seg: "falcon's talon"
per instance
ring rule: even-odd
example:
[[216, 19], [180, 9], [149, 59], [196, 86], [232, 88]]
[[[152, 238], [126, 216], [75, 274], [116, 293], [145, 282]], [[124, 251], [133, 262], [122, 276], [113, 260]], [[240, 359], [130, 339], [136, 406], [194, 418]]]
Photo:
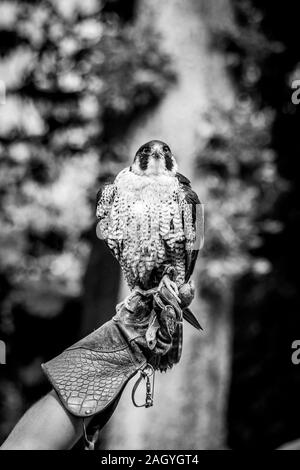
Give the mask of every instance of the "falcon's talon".
[[126, 309], [130, 311], [132, 311], [130, 304], [131, 299], [137, 294], [139, 294], [143, 297], [148, 297], [153, 295], [156, 293], [157, 293], [158, 288], [148, 289], [150, 290], [144, 290], [141, 288], [137, 286], [133, 288], [133, 289], [127, 297], [123, 300], [122, 304], [124, 304]]
[[181, 301], [181, 299], [180, 299], [178, 294], [179, 294], [178, 288], [175, 282], [170, 280], [169, 276], [168, 275], [164, 275], [159, 286], [160, 287], [162, 287], [164, 285], [174, 297], [180, 305]]
[[131, 310], [129, 303], [129, 302], [131, 298], [131, 296], [129, 296], [125, 298], [122, 304], [125, 306], [126, 310], [132, 311]]
[[162, 277], [166, 276], [172, 281], [174, 282], [176, 278], [177, 274], [176, 268], [173, 266], [169, 266], [165, 269], [164, 274], [164, 276]]
[[135, 287], [130, 293], [123, 301], [123, 303], [126, 309], [130, 311], [132, 310], [130, 306], [130, 302], [133, 297], [134, 297], [136, 293], [138, 293], [144, 296], [146, 291], [144, 291], [138, 287]]

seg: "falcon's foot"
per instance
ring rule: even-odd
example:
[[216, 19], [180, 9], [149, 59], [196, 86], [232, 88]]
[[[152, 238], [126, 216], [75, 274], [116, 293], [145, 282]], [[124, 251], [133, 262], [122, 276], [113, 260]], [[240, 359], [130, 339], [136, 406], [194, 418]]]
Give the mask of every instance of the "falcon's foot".
[[179, 295], [179, 291], [176, 282], [170, 279], [170, 276], [168, 272], [165, 273], [159, 285], [159, 289], [163, 286], [165, 286], [171, 294], [172, 294], [179, 304], [181, 303], [181, 301]]
[[156, 289], [144, 290], [139, 287], [134, 287], [130, 294], [124, 299], [123, 304], [127, 310], [131, 310], [130, 301], [138, 294], [143, 297], [147, 297], [150, 295], [151, 295], [156, 292]]

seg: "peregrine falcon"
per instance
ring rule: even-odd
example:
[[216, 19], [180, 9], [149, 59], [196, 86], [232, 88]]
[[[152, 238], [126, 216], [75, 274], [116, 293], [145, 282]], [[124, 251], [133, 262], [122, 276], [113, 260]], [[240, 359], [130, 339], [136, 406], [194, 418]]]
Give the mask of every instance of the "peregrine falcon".
[[[96, 214], [99, 220], [98, 229], [106, 243], [119, 262], [131, 290], [136, 289], [148, 290], [158, 287], [163, 281], [179, 302], [178, 288], [189, 281], [194, 269], [199, 250], [203, 243], [203, 207], [196, 193], [192, 190], [190, 181], [178, 172], [176, 161], [168, 145], [160, 140], [152, 140], [139, 148], [131, 165], [120, 172], [113, 183], [107, 184], [98, 192]], [[182, 316], [197, 328], [201, 327], [189, 309], [184, 309]]]

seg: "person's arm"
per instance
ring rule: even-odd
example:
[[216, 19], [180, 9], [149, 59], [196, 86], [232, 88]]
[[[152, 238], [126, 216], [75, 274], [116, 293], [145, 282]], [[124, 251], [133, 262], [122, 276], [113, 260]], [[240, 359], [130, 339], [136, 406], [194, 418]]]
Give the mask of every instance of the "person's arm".
[[57, 450], [70, 449], [78, 440], [82, 434], [82, 419], [73, 416], [67, 412], [60, 402], [54, 390], [41, 399], [28, 410], [16, 425], [6, 440], [1, 446], [0, 450]]

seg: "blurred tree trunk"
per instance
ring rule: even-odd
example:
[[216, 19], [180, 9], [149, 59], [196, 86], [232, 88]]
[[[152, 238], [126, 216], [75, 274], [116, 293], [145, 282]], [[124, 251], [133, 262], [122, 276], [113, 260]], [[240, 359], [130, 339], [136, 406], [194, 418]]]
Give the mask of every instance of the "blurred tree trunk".
[[[181, 362], [171, 371], [164, 374], [156, 374], [155, 404], [152, 409], [134, 409], [130, 398], [132, 381], [128, 386], [109, 426], [105, 445], [110, 449], [132, 448], [137, 449], [213, 449], [223, 447], [226, 441], [225, 419], [230, 366], [231, 324], [229, 313], [231, 307], [230, 286], [223, 286], [224, 297], [218, 303], [208, 304], [198, 295], [192, 307], [204, 327], [204, 332], [200, 334], [188, 325], [184, 324], [184, 347]], [[128, 134], [125, 143], [128, 148], [128, 155], [133, 156], [136, 149], [144, 142], [154, 138], [163, 140], [169, 143], [178, 160], [180, 171], [191, 179], [202, 201], [209, 209], [209, 202], [206, 198], [205, 180], [201, 181], [194, 178], [195, 156], [205, 141], [207, 127], [205, 113], [214, 106], [231, 107], [233, 99], [233, 92], [227, 76], [223, 57], [210, 48], [210, 34], [216, 27], [233, 28], [230, 2], [226, 0], [146, 0], [140, 0], [136, 23], [152, 21], [162, 38], [162, 46], [171, 56], [177, 77], [177, 81], [157, 108], [132, 128]]]
[[117, 302], [119, 289], [120, 277], [120, 269], [118, 263], [107, 248], [104, 242], [99, 240], [96, 236], [96, 228], [93, 229], [93, 244], [83, 284], [83, 312], [80, 332], [80, 336], [84, 336], [88, 334], [96, 328], [100, 326], [110, 319], [115, 314], [115, 306]]

